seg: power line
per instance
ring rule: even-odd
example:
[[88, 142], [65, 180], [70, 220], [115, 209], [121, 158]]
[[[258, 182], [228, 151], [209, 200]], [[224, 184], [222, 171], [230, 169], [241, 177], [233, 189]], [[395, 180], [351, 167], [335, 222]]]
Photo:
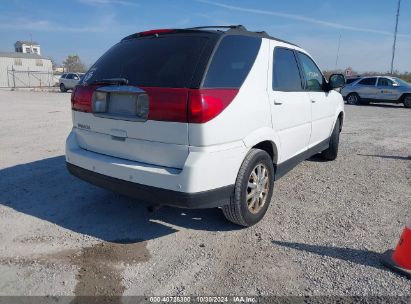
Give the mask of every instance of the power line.
[[398, 22], [399, 18], [400, 8], [401, 0], [398, 0], [398, 4], [396, 17], [396, 21], [394, 35], [394, 39], [392, 52], [391, 69], [391, 74], [393, 74], [394, 66], [394, 62], [396, 47], [396, 43], [398, 27]]

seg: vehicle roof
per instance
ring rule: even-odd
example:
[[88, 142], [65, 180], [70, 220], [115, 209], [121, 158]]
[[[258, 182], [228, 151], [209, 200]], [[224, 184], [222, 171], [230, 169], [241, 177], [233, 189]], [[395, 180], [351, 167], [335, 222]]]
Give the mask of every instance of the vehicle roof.
[[216, 35], [239, 35], [250, 36], [269, 39], [288, 44], [295, 47], [300, 47], [292, 43], [269, 35], [264, 31], [250, 31], [246, 29], [243, 25], [231, 25], [223, 26], [219, 25], [215, 26], [203, 26], [195, 27], [180, 29], [170, 29], [168, 33], [166, 29], [152, 30], [133, 34], [125, 37], [121, 40], [126, 40], [145, 36], [145, 33], [150, 33], [151, 35], [155, 35], [157, 30], [159, 35], [163, 34], [172, 33], [194, 33], [199, 32], [204, 33], [208, 33]]
[[391, 79], [395, 79], [397, 77], [385, 75], [366, 75], [368, 76], [363, 76], [359, 77], [362, 79], [367, 78], [377, 78], [382, 77]]

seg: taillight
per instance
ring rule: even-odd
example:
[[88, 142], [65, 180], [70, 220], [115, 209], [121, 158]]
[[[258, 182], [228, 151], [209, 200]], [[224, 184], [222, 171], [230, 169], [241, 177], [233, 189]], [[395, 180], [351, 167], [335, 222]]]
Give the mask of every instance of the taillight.
[[[148, 120], [164, 121], [188, 123], [205, 123], [211, 120], [221, 113], [233, 100], [238, 93], [238, 89], [197, 89], [175, 88], [141, 87], [147, 94], [149, 98], [149, 107]], [[72, 109], [78, 111], [99, 113], [106, 112], [108, 105], [107, 93], [96, 91], [96, 86], [85, 86], [79, 85], [73, 91], [71, 97]]]
[[238, 93], [238, 89], [200, 89], [196, 90], [190, 90], [189, 102], [188, 107], [188, 123], [203, 123], [207, 122], [211, 120], [221, 113], [232, 101]]
[[189, 89], [181, 88], [169, 88], [147, 87], [140, 87], [145, 91], [146, 91], [149, 97], [149, 112], [148, 119], [151, 120], [164, 121], [183, 122], [187, 122], [187, 102], [189, 94]]
[[91, 112], [92, 110], [92, 98], [95, 87], [91, 86], [87, 86], [79, 85], [74, 88], [72, 92], [71, 99], [72, 109], [74, 110], [86, 112]]

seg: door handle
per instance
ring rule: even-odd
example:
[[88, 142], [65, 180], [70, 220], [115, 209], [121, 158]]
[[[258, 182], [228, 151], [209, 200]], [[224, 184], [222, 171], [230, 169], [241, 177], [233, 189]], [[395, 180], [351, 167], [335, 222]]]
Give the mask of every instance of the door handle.
[[314, 103], [318, 102], [314, 99], [311, 99], [312, 104], [313, 103]]
[[117, 129], [112, 129], [109, 131], [111, 136], [117, 138], [125, 138], [123, 139], [127, 138], [127, 132], [125, 130]]
[[282, 102], [276, 99], [274, 99], [274, 104], [277, 105], [281, 105], [282, 103]]

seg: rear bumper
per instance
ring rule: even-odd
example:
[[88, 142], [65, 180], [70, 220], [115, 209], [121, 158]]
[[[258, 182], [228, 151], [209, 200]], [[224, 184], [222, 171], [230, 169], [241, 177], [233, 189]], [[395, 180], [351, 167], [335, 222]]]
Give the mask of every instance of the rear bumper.
[[246, 147], [242, 143], [232, 143], [222, 146], [200, 147], [189, 147], [189, 153], [183, 167], [179, 169], [159, 166], [123, 159], [86, 150], [79, 146], [75, 132], [71, 132], [66, 141], [66, 162], [70, 173], [84, 180], [101, 187], [148, 202], [161, 205], [169, 205], [190, 208], [210, 208], [228, 204], [240, 166], [247, 152]]
[[222, 206], [228, 203], [234, 189], [233, 185], [196, 193], [187, 193], [169, 190], [140, 184], [122, 180], [88, 170], [82, 168], [69, 163], [66, 163], [68, 169], [71, 174], [83, 180], [100, 187], [128, 196], [149, 203], [161, 205], [167, 205], [185, 208], [210, 208]]

